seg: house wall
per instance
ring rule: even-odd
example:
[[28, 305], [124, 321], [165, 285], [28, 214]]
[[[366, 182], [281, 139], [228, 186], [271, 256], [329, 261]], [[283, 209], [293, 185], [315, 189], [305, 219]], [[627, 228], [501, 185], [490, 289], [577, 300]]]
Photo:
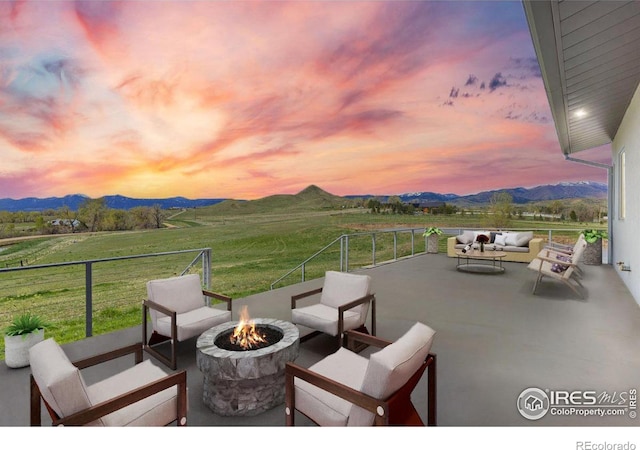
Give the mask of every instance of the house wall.
[[[640, 173], [640, 86], [636, 91], [612, 144], [614, 171], [613, 183], [614, 195], [612, 213], [612, 238], [613, 266], [640, 306], [640, 178], [636, 175]], [[619, 218], [620, 178], [619, 154], [623, 149], [625, 153], [626, 173], [625, 179], [626, 203], [626, 212], [624, 220]], [[617, 262], [622, 262], [631, 268], [631, 271], [622, 271]]]

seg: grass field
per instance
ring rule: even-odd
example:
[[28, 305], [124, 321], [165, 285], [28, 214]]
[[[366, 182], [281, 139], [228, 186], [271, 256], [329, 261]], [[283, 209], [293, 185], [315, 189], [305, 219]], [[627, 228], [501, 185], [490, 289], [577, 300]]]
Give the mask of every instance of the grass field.
[[[237, 202], [181, 212], [168, 220], [168, 228], [135, 232], [117, 232], [86, 234], [26, 240], [6, 247], [0, 253], [0, 267], [28, 266], [181, 250], [212, 248], [212, 290], [237, 298], [268, 290], [272, 282], [343, 234], [398, 228], [422, 228], [430, 226], [466, 228], [483, 228], [486, 224], [486, 216], [375, 215], [365, 209], [345, 208], [311, 202], [300, 207], [288, 208], [285, 200], [278, 198], [275, 206], [267, 203], [247, 206]], [[57, 268], [0, 273], [0, 329], [4, 329], [14, 315], [28, 311], [38, 313], [53, 325], [45, 333], [62, 343], [83, 338], [85, 322], [84, 299], [84, 265]], [[102, 263], [94, 268], [93, 291], [93, 334], [99, 334], [142, 323], [140, 301], [146, 296], [146, 280], [178, 275], [192, 260], [195, 254], [153, 258], [149, 261], [133, 260]], [[537, 235], [546, 238], [548, 228], [572, 228], [577, 231], [555, 232], [553, 237], [572, 242], [585, 224], [522, 221], [514, 220], [510, 228], [540, 230]], [[335, 245], [306, 267], [306, 279], [321, 277], [327, 269], [339, 269], [339, 245]], [[350, 239], [350, 268], [371, 264], [372, 239], [370, 235]], [[376, 262], [393, 259], [393, 236], [380, 234], [376, 238]], [[398, 239], [399, 257], [410, 254], [410, 233], [400, 233]], [[424, 252], [424, 238], [416, 232], [416, 252]], [[286, 284], [299, 282], [301, 273], [297, 272], [285, 280]], [[440, 251], [446, 251], [446, 235], [440, 238]]]

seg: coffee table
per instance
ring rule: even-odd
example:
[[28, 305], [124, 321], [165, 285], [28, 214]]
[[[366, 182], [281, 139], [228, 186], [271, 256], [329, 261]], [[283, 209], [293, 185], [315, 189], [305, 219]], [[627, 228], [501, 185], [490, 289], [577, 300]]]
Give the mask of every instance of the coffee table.
[[456, 253], [458, 261], [456, 267], [458, 271], [482, 274], [500, 274], [505, 272], [505, 269], [502, 264], [502, 259], [507, 256], [505, 252], [501, 251], [489, 250], [482, 251], [473, 249], [463, 254], [462, 250], [456, 250]]

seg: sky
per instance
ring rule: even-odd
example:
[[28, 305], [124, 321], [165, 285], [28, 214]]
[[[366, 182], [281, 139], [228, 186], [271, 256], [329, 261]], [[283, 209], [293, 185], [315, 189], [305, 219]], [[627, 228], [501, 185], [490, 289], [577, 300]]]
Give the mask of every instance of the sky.
[[[142, 198], [184, 197], [253, 199], [275, 194], [295, 194], [312, 183], [336, 195], [389, 195], [423, 191], [464, 195], [487, 190], [578, 181], [606, 182], [606, 170], [563, 160], [521, 2], [409, 1], [240, 1], [146, 0], [128, 1], [60, 1], [0, 0], [0, 198], [46, 197], [80, 193], [94, 198], [116, 194]], [[596, 159], [609, 158], [608, 149], [597, 149]]]

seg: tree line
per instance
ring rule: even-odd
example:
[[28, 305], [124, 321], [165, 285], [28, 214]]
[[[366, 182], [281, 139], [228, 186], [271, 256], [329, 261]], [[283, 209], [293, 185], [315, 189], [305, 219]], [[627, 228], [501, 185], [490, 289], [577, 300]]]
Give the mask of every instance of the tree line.
[[568, 201], [556, 200], [522, 206], [513, 204], [513, 197], [506, 191], [494, 192], [488, 204], [472, 209], [467, 209], [445, 203], [441, 206], [429, 208], [424, 210], [418, 209], [411, 204], [403, 203], [399, 197], [395, 196], [389, 197], [385, 203], [377, 198], [369, 198], [365, 204], [372, 214], [412, 214], [421, 213], [433, 215], [443, 214], [448, 215], [452, 214], [471, 215], [479, 214], [485, 216], [488, 225], [499, 228], [509, 226], [512, 218], [524, 219], [527, 214], [534, 220], [563, 222], [567, 221], [576, 222], [587, 222], [602, 221], [606, 212], [606, 202], [595, 202], [590, 199], [575, 201]]
[[[134, 207], [128, 210], [114, 209], [107, 206], [104, 198], [87, 199], [75, 211], [66, 206], [54, 210], [52, 209], [39, 212], [19, 212], [0, 211], [0, 237], [11, 237], [24, 234], [55, 234], [79, 232], [114, 231], [122, 231], [161, 228], [168, 214], [159, 205]], [[18, 224], [34, 223], [33, 228], [18, 230]]]

